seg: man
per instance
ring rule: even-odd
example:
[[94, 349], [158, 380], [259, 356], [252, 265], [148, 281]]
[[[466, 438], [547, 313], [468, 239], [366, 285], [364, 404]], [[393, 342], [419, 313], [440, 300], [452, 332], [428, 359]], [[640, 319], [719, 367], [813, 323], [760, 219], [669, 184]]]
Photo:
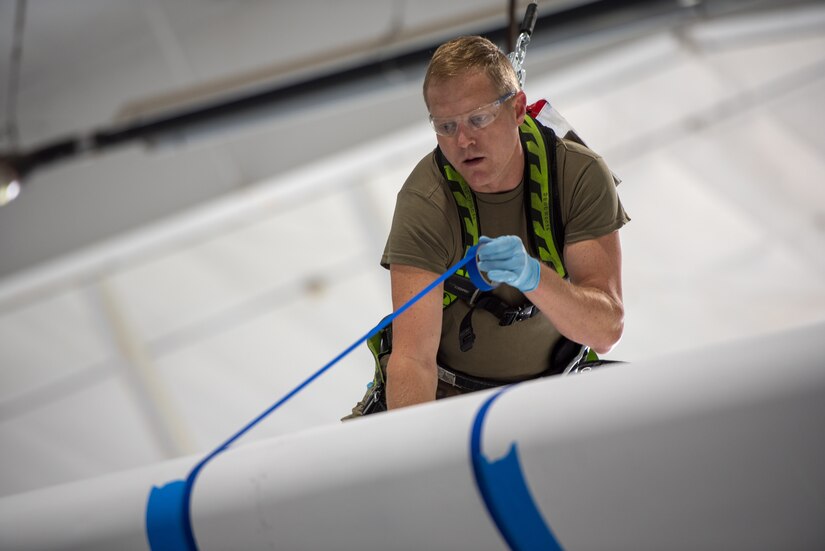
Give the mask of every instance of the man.
[[[605, 354], [619, 341], [624, 327], [621, 281], [621, 253], [618, 229], [629, 220], [618, 199], [612, 175], [601, 158], [584, 146], [562, 139], [555, 140], [556, 177], [564, 237], [562, 256], [568, 279], [547, 263], [538, 261], [530, 236], [525, 206], [525, 166], [528, 160], [519, 131], [526, 115], [526, 98], [508, 58], [491, 42], [481, 37], [462, 37], [442, 45], [433, 55], [422, 88], [439, 147], [414, 168], [398, 195], [395, 214], [381, 264], [390, 269], [393, 307], [398, 308], [464, 256], [466, 243], [462, 241], [462, 219], [441, 162], [453, 168], [464, 180], [474, 196], [483, 237], [478, 252], [478, 267], [497, 287], [491, 292], [508, 306], [535, 305], [540, 314], [504, 326], [492, 312], [476, 311], [463, 299], [443, 308], [441, 287], [423, 297], [393, 322], [391, 349], [386, 366], [386, 405], [390, 410], [462, 392], [446, 383], [452, 374], [495, 385], [560, 371], [549, 363], [556, 345], [566, 339]], [[469, 318], [475, 338], [469, 347], [460, 338]]]

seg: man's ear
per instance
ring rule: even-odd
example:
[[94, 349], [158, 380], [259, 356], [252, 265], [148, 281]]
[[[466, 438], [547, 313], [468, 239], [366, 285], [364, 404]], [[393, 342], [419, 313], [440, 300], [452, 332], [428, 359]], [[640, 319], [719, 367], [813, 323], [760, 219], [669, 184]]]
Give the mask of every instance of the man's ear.
[[518, 125], [522, 124], [526, 115], [526, 110], [527, 102], [526, 95], [523, 90], [519, 90], [516, 94], [513, 99], [513, 104], [514, 114], [516, 118]]

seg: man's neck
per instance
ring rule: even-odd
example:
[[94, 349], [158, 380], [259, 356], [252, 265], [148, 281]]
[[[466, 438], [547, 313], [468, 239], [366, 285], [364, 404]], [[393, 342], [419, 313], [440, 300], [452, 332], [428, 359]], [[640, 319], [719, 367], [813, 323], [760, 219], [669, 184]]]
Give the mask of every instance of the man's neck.
[[509, 165], [507, 170], [503, 176], [502, 183], [494, 192], [501, 193], [510, 191], [518, 187], [521, 183], [523, 179], [526, 160], [521, 141], [519, 140], [516, 153], [514, 155], [512, 161]]

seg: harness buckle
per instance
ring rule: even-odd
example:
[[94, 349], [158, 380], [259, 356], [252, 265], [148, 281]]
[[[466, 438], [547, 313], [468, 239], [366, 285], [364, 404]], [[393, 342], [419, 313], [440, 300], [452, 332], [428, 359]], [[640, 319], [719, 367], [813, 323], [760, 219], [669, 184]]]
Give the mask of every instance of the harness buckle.
[[500, 318], [499, 325], [502, 326], [508, 326], [518, 321], [522, 321], [531, 318], [535, 313], [535, 307], [532, 303], [528, 305], [509, 308], [505, 310]]
[[475, 288], [475, 289], [468, 302], [468, 303], [471, 307], [475, 306], [476, 303], [478, 298], [482, 291], [478, 288]]
[[452, 386], [456, 387], [456, 374], [452, 372], [447, 370], [441, 366], [437, 364], [437, 373], [438, 379]]
[[465, 320], [469, 320], [469, 316], [471, 316], [473, 310], [471, 310], [462, 322], [459, 333], [459, 344], [461, 352], [467, 352], [473, 347], [476, 336], [469, 321], [465, 322]]

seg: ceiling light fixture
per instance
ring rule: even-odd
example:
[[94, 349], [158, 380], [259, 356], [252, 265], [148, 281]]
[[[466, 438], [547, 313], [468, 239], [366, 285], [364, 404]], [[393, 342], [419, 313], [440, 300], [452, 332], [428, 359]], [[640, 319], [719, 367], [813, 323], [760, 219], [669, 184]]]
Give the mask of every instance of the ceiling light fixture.
[[21, 180], [19, 174], [12, 165], [4, 159], [0, 159], [0, 206], [6, 205], [18, 197], [21, 189]]

